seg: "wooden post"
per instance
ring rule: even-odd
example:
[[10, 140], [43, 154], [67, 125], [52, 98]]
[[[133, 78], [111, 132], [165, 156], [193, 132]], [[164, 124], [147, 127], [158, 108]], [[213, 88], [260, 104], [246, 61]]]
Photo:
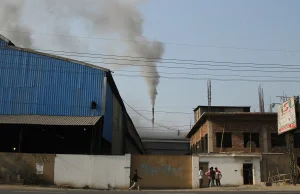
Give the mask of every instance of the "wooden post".
[[220, 154], [222, 152], [223, 144], [224, 131], [225, 131], [226, 124], [225, 122], [224, 126], [221, 139], [221, 145]]

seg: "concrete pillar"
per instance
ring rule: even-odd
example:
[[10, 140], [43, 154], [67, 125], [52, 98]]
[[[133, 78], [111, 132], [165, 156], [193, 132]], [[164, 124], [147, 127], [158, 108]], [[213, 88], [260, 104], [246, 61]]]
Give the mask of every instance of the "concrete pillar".
[[264, 126], [262, 129], [262, 130], [263, 135], [262, 133], [263, 140], [263, 153], [268, 153], [268, 138], [267, 127]]
[[208, 153], [210, 153], [214, 151], [213, 148], [213, 135], [212, 122], [209, 120], [207, 120], [208, 124], [208, 143], [207, 141], [208, 145]]
[[199, 187], [199, 156], [192, 156], [192, 176], [191, 174], [192, 178], [192, 189], [200, 188]]

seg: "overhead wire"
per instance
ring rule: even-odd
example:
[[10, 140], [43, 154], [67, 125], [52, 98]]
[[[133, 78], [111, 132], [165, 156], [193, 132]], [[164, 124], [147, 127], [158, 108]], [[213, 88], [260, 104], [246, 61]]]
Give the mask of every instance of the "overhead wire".
[[[97, 59], [99, 58], [107, 60], [119, 60], [135, 62], [143, 62], [147, 63], [149, 62], [162, 63], [183, 64], [187, 64], [204, 65], [200, 63], [206, 63], [221, 64], [229, 64], [242, 65], [244, 66], [237, 66], [240, 67], [248, 67], [244, 65], [266, 66], [293, 67], [299, 67], [299, 65], [295, 64], [290, 64], [270, 63], [266, 63], [244, 62], [227, 61], [205, 60], [186, 59], [170, 58], [152, 58], [141, 56], [118, 55], [112, 54], [90, 53], [85, 53], [69, 51], [58, 51], [54, 50], [38, 49], [33, 49], [31, 50], [50, 52], [49, 54], [64, 53], [68, 53], [61, 56], [66, 56], [70, 57], [71, 56], [76, 57], [93, 58]], [[90, 56], [80, 56], [82, 55], [92, 55]], [[69, 54], [69, 53], [74, 55], [66, 55]], [[93, 56], [97, 56], [98, 57], [93, 57]], [[5, 48], [7, 47], [2, 47]], [[106, 58], [109, 57], [111, 58]]]
[[[195, 44], [180, 43], [168, 42], [160, 42], [166, 45], [182, 46], [187, 47], [197, 47], [210, 48], [225, 49], [244, 50], [258, 51], [275, 52], [280, 52], [299, 53], [300, 51], [300, 50], [295, 50], [277, 49], [257, 48], [244, 47], [224, 46], [211, 45]], [[83, 36], [65, 35], [57, 34], [53, 34], [47, 33], [33, 32], [17, 31], [5, 29], [0, 29], [0, 31], [5, 32], [16, 33], [20, 33], [36, 35], [47, 36], [55, 36], [69, 38], [85, 39], [98, 40], [112, 41], [127, 42], [134, 42], [138, 43], [142, 42], [154, 44], [158, 42], [153, 41], [137, 40], [122, 39], [110, 38], [97, 37]]]
[[126, 102], [123, 100], [124, 103], [130, 108], [134, 111], [140, 116], [146, 120], [152, 123], [152, 122], [156, 125], [163, 128], [170, 130], [171, 130], [173, 129], [166, 126], [158, 124], [159, 123], [154, 122], [150, 119], [149, 119], [137, 111], [131, 106]]
[[[172, 64], [179, 64], [195, 66], [201, 66], [201, 67], [200, 69], [204, 69], [202, 66], [223, 67], [244, 68], [257, 68], [268, 69], [272, 68], [273, 69], [283, 69], [300, 70], [300, 69], [299, 65], [295, 65], [275, 64], [262, 64], [256, 63], [256, 65], [248, 66], [243, 65], [241, 66], [225, 65], [213, 64], [217, 62], [205, 62], [191, 63], [193, 62], [188, 63], [168, 62], [162, 62], [164, 61], [159, 62], [151, 61], [135, 60], [135, 62], [139, 62], [148, 63], [153, 62], [161, 64], [165, 63]], [[96, 61], [91, 61], [83, 60], [80, 62], [91, 63], [111, 64], [113, 65], [134, 66], [143, 67], [148, 66], [150, 65], [144, 64], [123, 63], [112, 62]], [[23, 57], [36, 58], [45, 59], [45, 56], [29, 56], [24, 54], [20, 54], [2, 53], [2, 55]], [[193, 67], [175, 66], [156, 65], [158, 66], [156, 67], [171, 68], [175, 68], [198, 69], [200, 68]], [[109, 59], [111, 60], [128, 61], [132, 61], [130, 60], [124, 59], [120, 59], [114, 58], [116, 59]], [[259, 70], [257, 71], [268, 72], [277, 72], [280, 70], [271, 71]], [[237, 64], [239, 63], [233, 62], [225, 62], [223, 63], [230, 64]], [[229, 70], [227, 69], [207, 69], [210, 70]], [[108, 58], [97, 57], [97, 59], [100, 59], [105, 60]], [[296, 72], [294, 71], [288, 71], [284, 70], [284, 72]], [[243, 70], [246, 71], [254, 71], [252, 70]], [[271, 66], [276, 66], [274, 67], [269, 67]], [[87, 58], [91, 58], [89, 57], [84, 57]], [[279, 72], [283, 72], [282, 70]], [[3, 48], [0, 47], [2, 50]]]
[[[264, 82], [279, 83], [283, 82], [290, 83], [300, 82], [300, 80], [258, 80], [240, 79], [224, 79], [214, 78], [210, 78], [208, 79], [216, 81], [229, 82], [237, 81], [240, 82]], [[134, 75], [116, 74], [113, 75], [115, 76], [132, 77], [136, 77], [153, 78], [160, 78], [171, 79], [188, 80], [202, 80], [206, 81], [208, 78], [201, 78], [183, 77], [175, 77], [157, 76], [152, 76]]]
[[[97, 57], [90, 56], [70, 55], [68, 55], [64, 54], [60, 56], [72, 57], [70, 56], [81, 58], [98, 59], [109, 60], [124, 61], [135, 62], [154, 63], [171, 64], [192, 65], [197, 66], [206, 65], [222, 67], [246, 67], [253, 68], [251, 67], [260, 68], [285, 68], [294, 69], [296, 68], [289, 68], [292, 67], [298, 67], [299, 70], [299, 65], [281, 64], [263, 63], [243, 62], [222, 61], [204, 60], [193, 60], [173, 59], [159, 58], [155, 59], [140, 57], [127, 56], [113, 55], [104, 55], [105, 57], [101, 56], [101, 57], [97, 56]], [[218, 65], [220, 64], [235, 64], [233, 65]], [[115, 56], [109, 58], [105, 56]], [[235, 65], [244, 65], [242, 66], [233, 66]], [[246, 65], [253, 65], [251, 66], [244, 66]], [[264, 66], [265, 67], [260, 67], [260, 66]], [[275, 67], [270, 67], [270, 66], [274, 66]], [[146, 59], [148, 60], [143, 60]]]
[[[113, 74], [116, 76], [136, 77], [155, 78], [177, 79], [181, 79], [198, 80], [205, 80], [209, 79], [217, 81], [238, 81], [257, 82], [300, 82], [300, 80], [292, 80], [296, 78], [296, 77], [291, 78], [291, 76], [289, 80], [282, 80], [281, 77], [275, 77], [274, 75], [275, 80], [259, 79], [252, 80], [250, 79], [231, 79], [211, 78], [200, 78], [190, 77], [186, 77], [180, 76], [182, 77], [175, 76], [177, 77], [164, 76], [156, 77], [158, 76], [138, 75], [118, 74]], [[163, 67], [170, 68], [179, 68], [188, 69], [211, 70], [218, 71], [222, 70], [233, 71], [247, 72], [251, 71], [266, 72], [284, 72], [282, 71], [267, 71], [252, 69], [248, 70], [242, 69], [217, 69], [199, 68], [195, 68], [179, 67], [169, 66], [165, 66]], [[96, 62], [99, 63], [108, 64], [123, 65], [138, 66], [140, 65], [124, 64], [109, 63], [101, 62]], [[52, 66], [56, 66], [60, 68], [67, 68], [67, 66], [56, 65], [52, 65]], [[37, 66], [42, 67], [42, 65], [32, 64], [30, 65], [33, 66]], [[295, 73], [300, 71], [284, 71], [287, 72], [291, 72]], [[11, 67], [11, 62], [6, 63], [9, 64], [11, 69], [15, 67]], [[45, 59], [46, 58], [40, 57], [34, 57], [35, 58]], [[27, 56], [29, 57], [33, 57], [33, 56]], [[14, 55], [17, 56], [21, 56], [19, 55]], [[269, 76], [264, 76], [267, 77], [271, 77]], [[3, 65], [2, 68], [4, 68]], [[263, 78], [263, 76], [260, 77]]]
[[[159, 113], [174, 114], [195, 114], [193, 112], [189, 113], [185, 112], [180, 112], [166, 111], [156, 111], [154, 112]], [[143, 112], [152, 113], [152, 111], [144, 110], [136, 110], [139, 112]]]
[[[286, 78], [293, 79], [298, 79], [299, 77], [300, 76], [296, 77], [290, 76], [285, 77], [277, 76], [259, 75], [245, 75], [235, 74], [231, 75], [217, 74], [212, 74], [194, 73], [190, 73], [180, 72], [176, 73], [170, 72], [165, 72], [159, 71], [159, 74], [174, 75], [187, 75], [196, 76], [194, 75], [203, 76], [210, 76], [227, 77], [241, 77], [258, 78], [271, 78], [288, 79]], [[125, 70], [111, 70], [114, 72], [121, 72], [138, 73], [157, 73], [155, 72], [137, 71]]]

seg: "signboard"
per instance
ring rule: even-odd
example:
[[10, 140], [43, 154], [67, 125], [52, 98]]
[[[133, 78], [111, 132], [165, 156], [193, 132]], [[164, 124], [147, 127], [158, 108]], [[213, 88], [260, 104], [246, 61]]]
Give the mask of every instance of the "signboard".
[[290, 99], [282, 104], [278, 107], [278, 133], [279, 135], [297, 128], [296, 117], [296, 116], [295, 97], [291, 97]]
[[42, 163], [36, 163], [36, 166], [37, 174], [43, 174], [44, 164]]

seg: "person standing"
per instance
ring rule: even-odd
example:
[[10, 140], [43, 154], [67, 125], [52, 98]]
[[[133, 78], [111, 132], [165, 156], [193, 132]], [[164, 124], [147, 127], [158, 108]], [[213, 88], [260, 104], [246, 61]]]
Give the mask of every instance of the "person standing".
[[200, 167], [199, 174], [199, 184], [200, 188], [202, 188], [203, 180], [203, 174], [204, 176], [203, 171], [203, 167]]
[[248, 173], [249, 185], [253, 184], [253, 177], [252, 168], [249, 167], [247, 171], [248, 171]]
[[215, 185], [215, 173], [217, 172], [215, 172], [213, 167], [210, 168], [210, 174], [209, 172], [210, 176], [210, 187], [214, 187]]
[[211, 182], [210, 169], [204, 174], [208, 177], [208, 187], [210, 187]]
[[135, 187], [136, 185], [138, 190], [139, 192], [140, 190], [140, 188], [138, 180], [141, 179], [139, 180], [143, 180], [140, 176], [139, 178], [138, 171], [139, 170], [135, 170], [135, 172], [132, 179], [132, 182], [135, 182], [133, 184], [129, 189], [129, 191]]
[[220, 172], [216, 166], [215, 170], [216, 174], [216, 186], [221, 186], [220, 180], [222, 177], [221, 170]]

